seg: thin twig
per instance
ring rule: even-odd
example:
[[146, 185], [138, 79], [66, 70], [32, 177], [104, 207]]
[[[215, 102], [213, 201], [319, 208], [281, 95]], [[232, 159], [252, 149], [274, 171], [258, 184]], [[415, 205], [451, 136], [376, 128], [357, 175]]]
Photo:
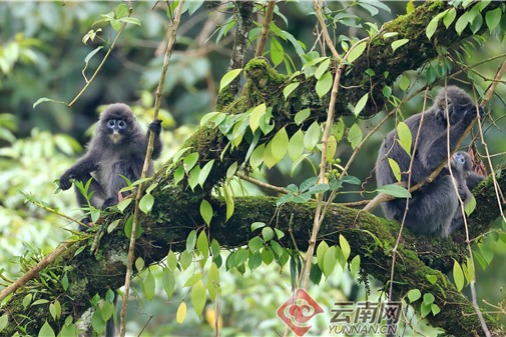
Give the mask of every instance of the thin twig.
[[32, 268], [24, 274], [13, 283], [8, 286], [0, 291], [0, 301], [7, 297], [10, 294], [21, 288], [30, 280], [34, 278], [45, 268], [52, 263], [72, 245], [78, 241], [70, 241], [70, 240], [62, 243], [54, 250], [49, 254], [45, 257]]
[[[124, 291], [121, 312], [120, 336], [124, 337], [126, 330], [126, 315], [132, 270], [137, 228], [139, 221], [140, 211], [139, 204], [144, 192], [143, 184], [139, 184], [137, 192], [135, 205], [133, 222], [130, 239], [128, 255], [127, 268], [125, 277]], [[168, 28], [170, 32], [169, 36], [169, 40], [166, 48], [162, 70], [155, 96], [155, 99], [153, 121], [156, 121], [158, 117], [158, 113], [160, 109], [162, 93], [170, 59], [176, 38], [176, 33], [181, 17], [184, 0], [181, 0], [178, 5], [174, 19], [171, 22]], [[146, 177], [150, 162], [154, 146], [154, 133], [151, 132], [149, 136], [148, 145], [141, 175], [141, 179]]]
[[258, 39], [257, 49], [254, 57], [258, 57], [262, 56], [269, 33], [269, 28], [273, 17], [273, 13], [275, 8], [276, 2], [276, 0], [270, 0], [267, 5], [263, 24], [262, 31], [259, 41]]
[[[319, 181], [321, 183], [325, 183], [325, 179], [327, 165], [326, 161], [327, 143], [334, 121], [335, 109], [341, 76], [344, 69], [344, 65], [341, 61], [341, 58], [331, 43], [330, 43], [333, 56], [338, 60], [339, 64], [335, 74], [333, 83], [324, 132], [322, 138], [322, 147], [320, 164]], [[311, 235], [305, 258], [305, 262], [301, 276], [301, 280], [300, 284], [303, 288], [307, 288], [309, 284], [309, 278], [312, 260], [314, 254], [317, 237], [320, 227], [325, 215], [322, 209], [324, 205], [323, 195], [321, 192], [317, 197], [317, 202]], [[324, 35], [328, 39], [327, 43], [331, 42], [330, 36], [327, 30], [323, 17], [322, 11], [318, 0], [314, 0], [313, 5]]]
[[286, 194], [290, 193], [289, 191], [283, 188], [276, 186], [268, 184], [253, 178], [242, 173], [238, 172], [237, 174], [236, 172], [236, 176], [243, 180], [247, 181], [260, 187], [272, 190], [281, 193]]

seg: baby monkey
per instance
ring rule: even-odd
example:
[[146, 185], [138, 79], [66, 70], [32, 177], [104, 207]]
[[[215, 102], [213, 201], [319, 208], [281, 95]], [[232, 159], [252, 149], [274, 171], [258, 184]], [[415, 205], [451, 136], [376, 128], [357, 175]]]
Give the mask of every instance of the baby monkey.
[[[129, 106], [121, 103], [111, 104], [101, 115], [95, 135], [91, 141], [84, 156], [80, 159], [59, 178], [59, 187], [63, 190], [67, 190], [72, 186], [71, 179], [82, 182], [84, 185], [92, 178], [87, 193], [93, 192], [90, 203], [95, 208], [104, 209], [118, 203], [120, 190], [128, 184], [122, 176], [133, 182], [140, 178], [147, 147], [149, 132], [154, 133], [155, 137], [154, 149], [152, 155], [152, 159], [158, 159], [162, 146], [160, 138], [161, 126], [161, 119], [149, 124], [147, 135], [143, 133]], [[77, 200], [82, 207], [87, 207], [88, 201], [76, 187]], [[153, 165], [150, 161], [147, 176], [153, 175]]]

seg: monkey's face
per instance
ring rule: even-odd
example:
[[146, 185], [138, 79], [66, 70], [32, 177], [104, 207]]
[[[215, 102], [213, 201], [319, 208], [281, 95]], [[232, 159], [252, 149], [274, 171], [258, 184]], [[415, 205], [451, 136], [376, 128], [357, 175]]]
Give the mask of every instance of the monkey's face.
[[454, 153], [451, 161], [452, 167], [456, 168], [459, 172], [464, 173], [465, 173], [471, 170], [472, 166], [471, 158], [467, 152], [459, 151], [455, 153]]
[[128, 122], [123, 119], [119, 118], [117, 119], [108, 119], [106, 123], [106, 126], [109, 137], [112, 141], [114, 144], [118, 144], [125, 137], [125, 133], [128, 127], [129, 127]]

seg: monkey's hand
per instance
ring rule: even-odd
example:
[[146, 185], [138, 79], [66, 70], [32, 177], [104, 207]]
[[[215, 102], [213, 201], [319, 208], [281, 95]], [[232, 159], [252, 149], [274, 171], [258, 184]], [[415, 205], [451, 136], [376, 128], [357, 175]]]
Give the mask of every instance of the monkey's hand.
[[155, 121], [150, 123], [148, 127], [149, 131], [153, 132], [156, 135], [160, 134], [162, 128], [161, 126], [162, 120], [158, 119]]
[[62, 190], [68, 190], [72, 185], [72, 183], [70, 181], [70, 179], [74, 179], [75, 178], [73, 174], [71, 172], [67, 171], [59, 178], [59, 188]]

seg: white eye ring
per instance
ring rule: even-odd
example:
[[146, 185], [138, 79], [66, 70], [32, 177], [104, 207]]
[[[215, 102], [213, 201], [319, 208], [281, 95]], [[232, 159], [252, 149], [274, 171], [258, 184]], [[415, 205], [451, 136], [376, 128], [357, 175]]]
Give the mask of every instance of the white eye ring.
[[108, 128], [112, 128], [116, 125], [116, 121], [114, 120], [108, 120], [106, 125], [107, 125]]
[[118, 120], [116, 123], [119, 128], [121, 129], [125, 129], [127, 127], [127, 123], [123, 120]]

